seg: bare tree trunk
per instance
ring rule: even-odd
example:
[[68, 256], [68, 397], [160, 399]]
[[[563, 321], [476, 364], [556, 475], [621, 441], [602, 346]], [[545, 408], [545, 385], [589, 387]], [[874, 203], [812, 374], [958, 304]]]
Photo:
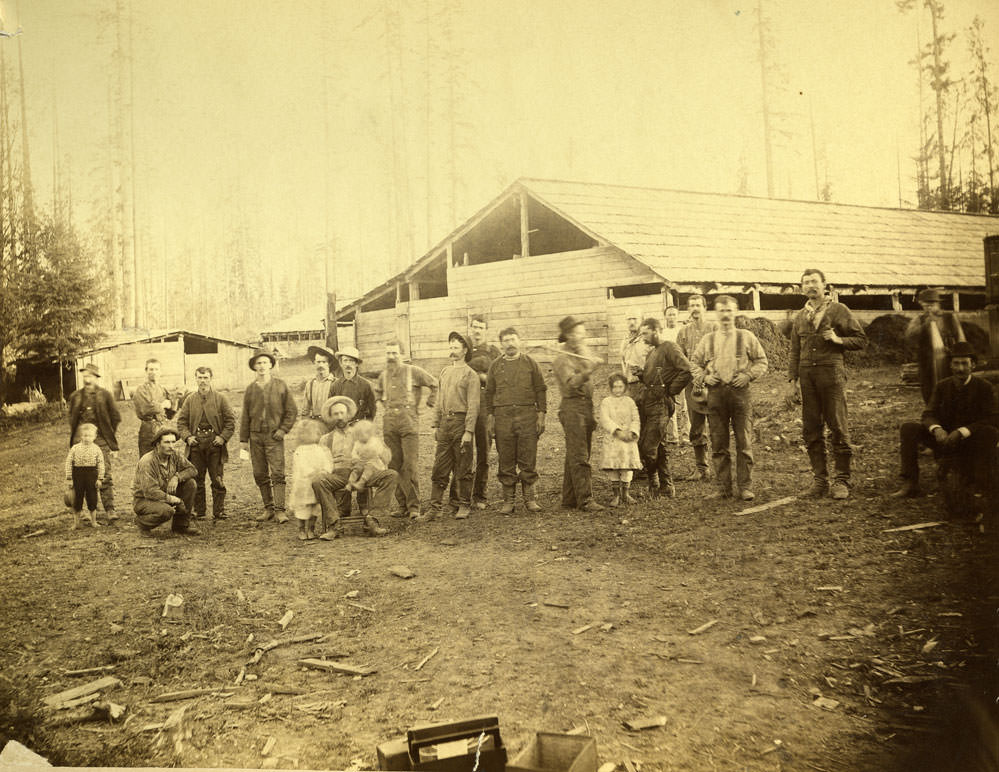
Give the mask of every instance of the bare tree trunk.
[[773, 198], [775, 194], [773, 171], [773, 160], [769, 108], [769, 97], [767, 71], [767, 63], [764, 26], [764, 20], [762, 8], [762, 0], [758, 0], [757, 4], [758, 18], [759, 48], [762, 100], [762, 105], [767, 182], [767, 194], [769, 198]]
[[946, 151], [943, 136], [944, 94], [943, 73], [941, 56], [942, 52], [942, 41], [938, 32], [938, 17], [942, 11], [937, 0], [926, 0], [926, 4], [930, 11], [932, 24], [932, 49], [934, 61], [934, 80], [933, 85], [936, 97], [938, 150], [940, 183], [940, 209], [950, 209], [949, 192], [949, 180], [947, 176]]
[[[23, 55], [20, 35], [18, 41], [18, 61], [21, 126], [22, 178], [21, 183], [26, 231], [29, 236], [33, 235], [35, 227], [35, 218], [29, 146], [27, 123], [26, 100], [26, 91], [24, 74]], [[18, 18], [20, 18], [18, 2]]]

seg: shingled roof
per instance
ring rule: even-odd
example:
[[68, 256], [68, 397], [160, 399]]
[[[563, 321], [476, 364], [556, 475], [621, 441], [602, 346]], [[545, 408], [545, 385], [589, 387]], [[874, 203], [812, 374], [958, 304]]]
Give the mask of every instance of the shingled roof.
[[835, 285], [983, 287], [984, 283], [983, 237], [999, 232], [999, 218], [989, 216], [861, 206], [534, 179], [520, 179], [519, 184], [535, 198], [601, 240], [615, 246], [646, 265], [671, 283], [698, 282], [786, 284], [799, 282], [803, 267], [820, 266]]

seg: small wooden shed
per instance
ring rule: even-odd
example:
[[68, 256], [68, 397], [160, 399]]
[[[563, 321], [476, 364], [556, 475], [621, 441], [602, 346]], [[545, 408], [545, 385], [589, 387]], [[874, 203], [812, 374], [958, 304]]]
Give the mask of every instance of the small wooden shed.
[[219, 389], [236, 389], [246, 385], [254, 377], [248, 366], [248, 360], [255, 348], [252, 344], [225, 339], [210, 335], [177, 329], [157, 332], [133, 332], [107, 338], [99, 346], [79, 354], [75, 360], [77, 387], [83, 384], [78, 372], [85, 364], [94, 363], [100, 368], [102, 385], [118, 398], [127, 399], [133, 389], [145, 380], [145, 362], [152, 357], [161, 362], [160, 383], [166, 388], [185, 387], [192, 390], [195, 386], [195, 369], [206, 365], [213, 370], [213, 385]]

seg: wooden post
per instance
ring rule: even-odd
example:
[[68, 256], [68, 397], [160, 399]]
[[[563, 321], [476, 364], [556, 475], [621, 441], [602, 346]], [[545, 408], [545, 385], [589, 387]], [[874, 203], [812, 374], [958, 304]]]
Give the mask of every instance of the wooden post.
[[395, 303], [397, 306], [402, 303], [401, 291], [402, 283], [397, 281], [396, 286], [396, 294]]
[[464, 252], [462, 265], [467, 266], [469, 265], [469, 256], [468, 252]]
[[410, 301], [415, 301], [420, 299], [420, 286], [419, 282], [415, 281], [409, 281], [409, 297]]
[[960, 312], [960, 305], [959, 292], [955, 291], [952, 294], [952, 304], [954, 312]]
[[750, 289], [750, 293], [752, 301], [752, 310], [757, 312], [761, 311], [760, 289], [758, 284], [754, 284]]
[[520, 224], [521, 238], [521, 257], [530, 257], [530, 233], [529, 226], [528, 197], [525, 191], [521, 191], [519, 195]]
[[449, 241], [446, 246], [446, 263], [448, 268], [454, 267], [453, 242]]
[[900, 297], [900, 290], [895, 290], [890, 293], [891, 305], [893, 311], [897, 312], [901, 312], [903, 308]]
[[335, 352], [339, 349], [338, 338], [336, 300], [336, 292], [328, 292], [326, 300], [326, 346]]

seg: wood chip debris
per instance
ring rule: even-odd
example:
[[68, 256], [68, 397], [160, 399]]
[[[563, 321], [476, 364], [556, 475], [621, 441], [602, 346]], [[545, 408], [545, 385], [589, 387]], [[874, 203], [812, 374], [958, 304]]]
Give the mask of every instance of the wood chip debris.
[[41, 529], [34, 531], [24, 535], [22, 538], [31, 538], [40, 536], [46, 533], [46, 529]]
[[663, 715], [656, 715], [654, 716], [647, 716], [630, 719], [623, 722], [624, 726], [631, 731], [638, 731], [664, 727], [668, 719]]
[[277, 741], [275, 737], [270, 736], [265, 743], [261, 751], [261, 755], [266, 757], [271, 753], [275, 746]]
[[257, 647], [248, 663], [250, 665], [257, 664], [265, 653], [279, 647], [289, 645], [322, 640], [326, 634], [318, 633], [309, 633], [286, 639], [274, 639], [267, 643]]
[[439, 653], [439, 646], [425, 656], [414, 668], [414, 670], [419, 671], [426, 665], [428, 661]]
[[416, 576], [415, 572], [406, 566], [402, 565], [396, 565], [389, 568], [389, 572], [396, 577], [403, 579], [410, 579]]
[[161, 618], [175, 618], [181, 616], [184, 600], [181, 595], [171, 593], [165, 598]]
[[606, 762], [600, 766], [597, 772], [614, 772], [617, 768], [617, 764], [614, 762]]
[[369, 606], [354, 602], [348, 601], [347, 605], [356, 608], [372, 613], [377, 613], [375, 608]]
[[926, 529], [946, 525], [946, 521], [930, 521], [904, 526], [886, 529], [881, 530], [884, 533], [890, 533], [912, 531]]
[[818, 586], [814, 588], [815, 591], [822, 592], [843, 592], [843, 586], [837, 585], [835, 586]]
[[281, 618], [278, 623], [283, 631], [286, 629], [292, 620], [294, 616], [294, 612], [292, 610], [288, 610]]
[[50, 707], [57, 708], [80, 698], [87, 697], [107, 689], [120, 686], [122, 682], [116, 677], [110, 675], [43, 698], [43, 703]]
[[607, 623], [601, 624], [600, 629], [603, 632], [610, 632], [615, 627], [613, 623]]
[[688, 635], [698, 635], [705, 632], [717, 624], [719, 620], [718, 619], [714, 619], [688, 631]]
[[928, 654], [932, 652], [937, 646], [939, 642], [937, 638], [933, 638], [926, 641], [921, 650], [921, 654]]
[[446, 698], [442, 697], [427, 707], [432, 711], [435, 711], [439, 709], [444, 702]]
[[570, 608], [569, 604], [565, 603], [561, 601], [551, 600], [542, 601], [544, 606], [562, 609], [568, 610]]
[[321, 659], [308, 658], [299, 660], [299, 664], [307, 668], [358, 676], [370, 676], [378, 671], [365, 667], [360, 667], [344, 663], [342, 663]]
[[741, 515], [753, 514], [765, 511], [782, 506], [796, 500], [798, 496], [788, 496], [773, 501], [751, 507], [734, 513], [736, 516]]
[[164, 693], [150, 699], [149, 702], [158, 703], [190, 699], [206, 695], [218, 694], [224, 691], [224, 687], [210, 687], [208, 688], [200, 688], [176, 691]]
[[839, 701], [820, 696], [814, 699], [812, 704], [813, 706], [828, 710], [834, 710], [840, 705]]
[[572, 632], [573, 635], [579, 635], [593, 628], [593, 624], [588, 624], [575, 629]]
[[63, 675], [68, 676], [78, 676], [104, 672], [113, 670], [117, 665], [107, 665], [81, 669], [75, 670], [69, 670], [63, 671]]

